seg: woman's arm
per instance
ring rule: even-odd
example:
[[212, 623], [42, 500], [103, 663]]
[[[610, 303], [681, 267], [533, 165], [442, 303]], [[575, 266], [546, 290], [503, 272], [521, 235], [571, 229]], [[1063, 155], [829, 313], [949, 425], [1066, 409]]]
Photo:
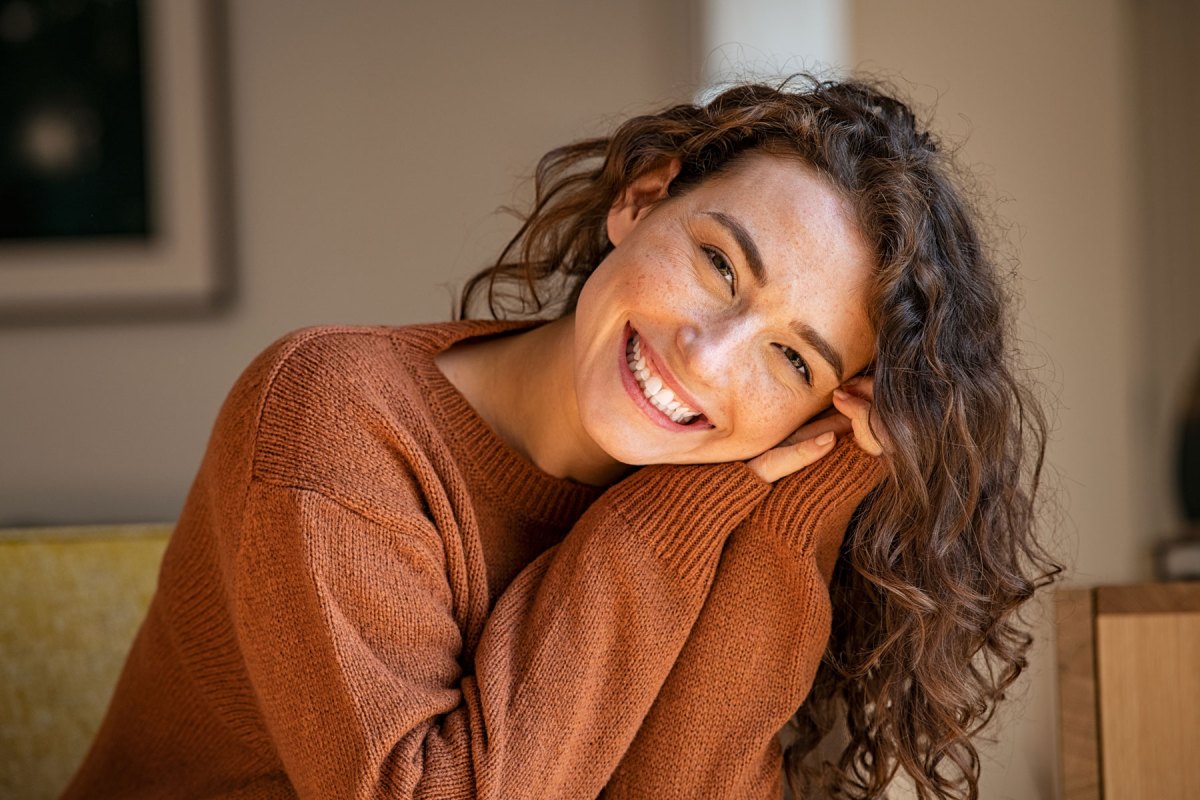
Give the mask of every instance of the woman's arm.
[[628, 752], [606, 787], [604, 798], [621, 798], [779, 798], [781, 791], [781, 753], [777, 735], [807, 695], [827, 642], [831, 622], [827, 587], [844, 531], [856, 506], [878, 482], [881, 472], [879, 460], [866, 454], [847, 435], [826, 458], [777, 482], [771, 494], [728, 539], [711, 591], [676, 663]]
[[[403, 528], [382, 524], [319, 492], [257, 481], [252, 485], [233, 601], [237, 634], [272, 743], [300, 797], [369, 797], [592, 798], [598, 794], [645, 717], [699, 613], [727, 533], [767, 491], [741, 464], [700, 469], [657, 467], [640, 471], [598, 500], [561, 543], [542, 554], [508, 586], [489, 617], [472, 660], [464, 661], [456, 593], [447, 579], [449, 556], [438, 530], [416, 514]], [[706, 486], [721, 486], [721, 493], [699, 491]]]

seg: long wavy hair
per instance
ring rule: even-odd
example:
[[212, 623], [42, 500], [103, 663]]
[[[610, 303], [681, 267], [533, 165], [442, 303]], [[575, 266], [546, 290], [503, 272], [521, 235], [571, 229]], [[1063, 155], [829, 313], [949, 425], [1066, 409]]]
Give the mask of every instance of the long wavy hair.
[[[860, 81], [830, 82], [800, 75], [776, 85], [737, 85], [703, 105], [683, 104], [624, 122], [611, 136], [569, 144], [545, 154], [536, 169], [534, 205], [493, 266], [478, 273], [464, 287], [458, 313], [465, 318], [482, 298], [493, 317], [560, 315], [573, 309], [583, 282], [612, 248], [604, 227], [609, 209], [630, 181], [676, 157], [683, 165], [668, 191], [674, 197], [729, 169], [748, 151], [773, 153], [808, 163], [845, 197], [876, 260], [868, 302], [876, 344], [873, 424], [881, 426], [890, 442], [885, 480], [858, 506], [830, 585], [834, 614], [832, 635], [809, 697], [790, 721], [783, 763], [791, 791], [850, 798], [878, 797], [903, 769], [921, 798], [977, 798], [981, 762], [973, 740], [1022, 671], [1032, 639], [1018, 609], [1061, 570], [1038, 542], [1034, 531], [1047, 428], [1044, 412], [1020, 371], [1011, 334], [1013, 303], [1007, 279], [984, 240], [966, 180], [942, 145], [919, 124], [909, 107], [880, 85]], [[820, 759], [813, 750], [840, 724], [841, 755]]]

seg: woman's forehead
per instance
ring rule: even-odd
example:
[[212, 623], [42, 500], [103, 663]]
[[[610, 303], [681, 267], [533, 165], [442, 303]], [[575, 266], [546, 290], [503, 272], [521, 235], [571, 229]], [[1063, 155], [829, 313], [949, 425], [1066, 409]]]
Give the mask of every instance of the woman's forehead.
[[810, 259], [814, 248], [822, 253], [823, 259], [868, 265], [873, 262], [872, 254], [858, 226], [851, 206], [837, 189], [814, 168], [797, 159], [756, 152], [742, 157], [729, 170], [701, 184], [688, 196], [690, 212], [701, 217], [732, 220], [756, 241], [765, 258], [770, 254], [776, 262], [786, 261], [792, 252]]

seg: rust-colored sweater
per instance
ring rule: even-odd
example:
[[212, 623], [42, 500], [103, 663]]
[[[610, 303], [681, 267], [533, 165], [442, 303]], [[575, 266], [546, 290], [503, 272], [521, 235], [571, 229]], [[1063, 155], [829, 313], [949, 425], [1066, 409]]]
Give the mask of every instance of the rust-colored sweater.
[[408, 327], [307, 328], [278, 340], [249, 366], [226, 399], [163, 561], [158, 587], [95, 742], [64, 797], [429, 798], [779, 798], [781, 789], [778, 732], [806, 696], [828, 638], [830, 611], [826, 586], [849, 516], [878, 478], [878, 464], [847, 439], [817, 465], [770, 486], [742, 464], [643, 467], [606, 490], [548, 476], [503, 443], [437, 369], [432, 357], [460, 339], [514, 330], [512, 323], [470, 322]]

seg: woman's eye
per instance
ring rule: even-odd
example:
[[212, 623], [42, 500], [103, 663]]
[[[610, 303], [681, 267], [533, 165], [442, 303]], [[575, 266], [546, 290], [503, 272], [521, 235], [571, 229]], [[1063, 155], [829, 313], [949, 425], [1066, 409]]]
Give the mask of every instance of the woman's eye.
[[732, 290], [735, 284], [735, 274], [733, 268], [723, 254], [719, 251], [710, 247], [703, 247], [704, 251], [708, 257], [714, 268], [728, 284]]
[[800, 354], [788, 347], [780, 346], [791, 365], [803, 376], [806, 382], [811, 386], [811, 375], [808, 366]]

